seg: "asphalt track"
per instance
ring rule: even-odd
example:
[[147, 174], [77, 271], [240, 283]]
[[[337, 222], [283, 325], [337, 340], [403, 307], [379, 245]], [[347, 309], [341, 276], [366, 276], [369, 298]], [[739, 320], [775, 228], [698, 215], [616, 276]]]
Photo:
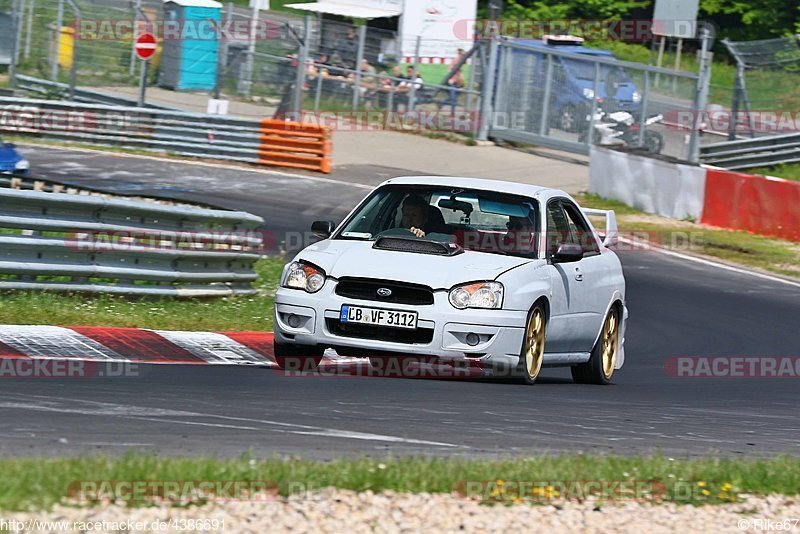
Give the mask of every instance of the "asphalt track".
[[[800, 416], [797, 409], [800, 378], [680, 378], [669, 375], [664, 365], [674, 356], [800, 356], [800, 287], [652, 252], [622, 253], [628, 288], [629, 319], [625, 366], [609, 387], [575, 385], [564, 370], [547, 369], [533, 388], [498, 382], [341, 377], [288, 378], [268, 370], [245, 367], [149, 366], [139, 378], [70, 379], [5, 379], [0, 388], [0, 451], [1, 455], [116, 453], [136, 449], [168, 454], [213, 454], [232, 457], [248, 450], [259, 456], [278, 454], [322, 458], [346, 455], [425, 454], [471, 456], [570, 451], [629, 454], [656, 451], [672, 456], [691, 456], [712, 453], [755, 456], [800, 452]], [[272, 231], [304, 231], [314, 218], [340, 218], [367, 189], [343, 182], [269, 174], [38, 148], [27, 153], [39, 176], [122, 189], [140, 194], [158, 193], [245, 209], [263, 216]]]

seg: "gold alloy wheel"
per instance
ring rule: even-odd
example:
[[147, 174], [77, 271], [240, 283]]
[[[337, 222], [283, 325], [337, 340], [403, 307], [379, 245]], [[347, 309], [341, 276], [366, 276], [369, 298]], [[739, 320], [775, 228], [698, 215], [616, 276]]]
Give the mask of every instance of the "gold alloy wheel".
[[618, 347], [618, 319], [616, 310], [612, 309], [609, 313], [603, 328], [601, 353], [602, 357], [602, 371], [606, 380], [610, 379], [614, 371], [617, 357]]
[[531, 315], [526, 331], [525, 350], [526, 371], [530, 380], [535, 380], [541, 370], [543, 358], [545, 331], [545, 325], [544, 316], [541, 308], [537, 307]]

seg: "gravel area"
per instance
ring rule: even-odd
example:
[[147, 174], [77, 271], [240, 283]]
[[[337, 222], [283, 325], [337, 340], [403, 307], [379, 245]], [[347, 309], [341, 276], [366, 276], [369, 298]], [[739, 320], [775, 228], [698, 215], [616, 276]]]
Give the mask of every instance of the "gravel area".
[[[542, 505], [522, 504], [489, 506], [454, 495], [356, 492], [329, 489], [316, 493], [258, 501], [218, 503], [186, 508], [128, 508], [116, 505], [106, 505], [88, 508], [57, 507], [52, 512], [0, 513], [0, 531], [4, 525], [12, 533], [15, 527], [2, 521], [29, 521], [106, 522], [101, 525], [71, 524], [67, 529], [27, 523], [17, 530], [28, 532], [59, 532], [72, 531], [129, 532], [133, 531], [262, 533], [267, 532], [382, 532], [547, 532], [558, 531], [638, 533], [645, 529], [650, 534], [665, 532], [759, 532], [765, 531], [800, 532], [800, 498], [779, 496], [745, 497], [744, 501], [735, 504], [694, 506], [669, 503], [657, 505], [634, 502], [603, 506], [590, 502], [565, 502]], [[192, 527], [191, 521], [217, 520], [216, 528], [208, 522]], [[175, 522], [157, 526], [152, 521]], [[129, 520], [142, 523], [138, 525], [126, 524]]]

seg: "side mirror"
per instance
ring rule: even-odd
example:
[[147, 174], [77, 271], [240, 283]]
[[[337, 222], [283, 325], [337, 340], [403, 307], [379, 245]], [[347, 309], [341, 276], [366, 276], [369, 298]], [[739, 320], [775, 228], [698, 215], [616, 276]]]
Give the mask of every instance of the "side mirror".
[[581, 260], [584, 254], [581, 246], [577, 244], [562, 243], [559, 247], [557, 251], [552, 258], [552, 263], [566, 263], [575, 262]]
[[313, 234], [323, 239], [329, 238], [332, 234], [335, 228], [334, 222], [330, 221], [314, 221], [311, 226], [311, 230]]

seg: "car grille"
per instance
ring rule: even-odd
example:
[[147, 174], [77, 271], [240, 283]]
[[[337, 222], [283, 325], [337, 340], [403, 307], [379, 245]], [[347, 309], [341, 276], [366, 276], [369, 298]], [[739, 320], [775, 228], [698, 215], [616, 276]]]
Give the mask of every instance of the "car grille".
[[326, 318], [326, 324], [329, 332], [337, 336], [393, 342], [415, 344], [427, 344], [431, 342], [434, 334], [434, 330], [428, 328], [406, 329], [351, 323], [342, 323], [337, 319]]
[[[348, 278], [342, 278], [338, 281], [335, 291], [337, 295], [348, 298], [384, 302], [382, 303], [413, 305], [432, 305], [434, 301], [433, 292], [431, 288], [421, 285], [370, 279]], [[378, 296], [377, 290], [382, 288], [391, 290], [391, 295], [387, 297]]]

